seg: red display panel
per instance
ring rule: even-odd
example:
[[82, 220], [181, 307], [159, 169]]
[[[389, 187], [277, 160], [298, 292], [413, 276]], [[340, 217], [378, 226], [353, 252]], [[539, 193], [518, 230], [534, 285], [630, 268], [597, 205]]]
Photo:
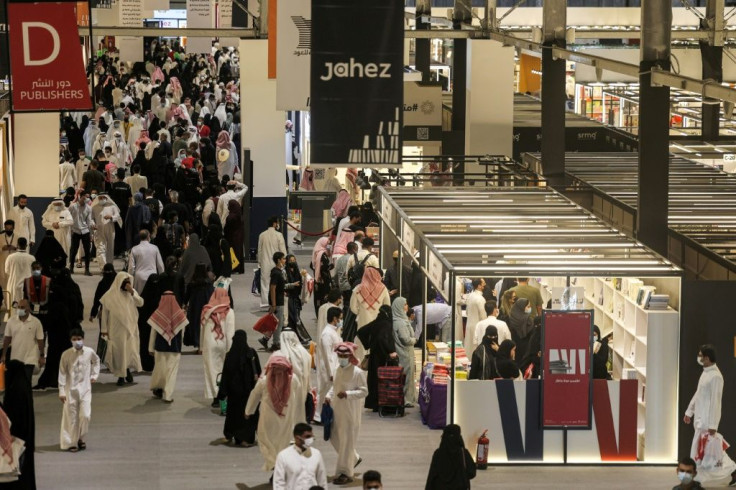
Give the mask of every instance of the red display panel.
[[34, 112], [68, 110], [92, 110], [92, 105], [77, 25], [76, 2], [11, 3], [7, 4], [12, 86], [12, 107], [14, 111]]
[[542, 317], [543, 339], [542, 350], [543, 402], [542, 421], [543, 427], [548, 429], [561, 428], [591, 428], [592, 364], [592, 311], [553, 311], [545, 310]]

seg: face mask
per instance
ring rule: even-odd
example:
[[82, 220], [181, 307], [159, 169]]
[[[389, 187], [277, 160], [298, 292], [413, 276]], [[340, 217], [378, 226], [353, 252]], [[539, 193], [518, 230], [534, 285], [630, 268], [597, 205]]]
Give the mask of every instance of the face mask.
[[678, 478], [682, 483], [687, 484], [691, 483], [693, 479], [693, 475], [689, 473], [683, 471], [679, 471], [678, 474]]
[[314, 437], [312, 437], [304, 439], [304, 443], [305, 447], [310, 447], [313, 445], [314, 441]]
[[594, 337], [594, 341], [597, 342], [599, 341], [599, 338], [596, 334]]
[[704, 365], [703, 360], [704, 359], [700, 356], [698, 356], [697, 359], [697, 363], [702, 366]]
[[66, 135], [65, 131], [64, 133], [63, 131], [61, 134], [62, 137], [65, 137]]
[[339, 365], [344, 368], [346, 367], [350, 364], [350, 360], [347, 358], [339, 358]]
[[343, 327], [343, 320], [339, 320], [336, 325], [336, 329], [337, 327], [338, 329]]
[[13, 230], [5, 230], [5, 234], [8, 236], [12, 235], [13, 234]]
[[35, 277], [40, 277], [42, 272], [41, 270], [33, 270], [32, 272], [32, 276]]
[[525, 308], [524, 312], [527, 314], [530, 314], [531, 313], [531, 309], [532, 308], [529, 307]]
[[26, 310], [24, 309], [17, 309], [18, 315], [20, 317], [25, 317], [27, 314]]
[[56, 211], [61, 211], [63, 208], [63, 206], [61, 205], [55, 205], [54, 207]]
[[92, 194], [90, 197], [92, 198], [90, 199], [94, 199], [98, 197], [97, 196], [96, 194]]
[[83, 340], [77, 340], [73, 342], [74, 348], [78, 350], [82, 349], [83, 345]]

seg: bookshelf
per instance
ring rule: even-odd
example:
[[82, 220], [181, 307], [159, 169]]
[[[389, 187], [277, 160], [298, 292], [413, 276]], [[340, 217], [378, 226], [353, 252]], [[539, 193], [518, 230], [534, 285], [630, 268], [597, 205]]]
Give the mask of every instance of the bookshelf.
[[[671, 428], [677, 424], [677, 384], [679, 341], [679, 312], [670, 306], [665, 310], [648, 310], [636, 302], [639, 289], [656, 287], [658, 291], [670, 294], [670, 305], [679, 305], [679, 278], [663, 278], [647, 279], [599, 277], [579, 277], [570, 279], [570, 287], [584, 287], [584, 309], [594, 310], [594, 323], [600, 328], [602, 337], [613, 334], [613, 342], [609, 343], [611, 351], [611, 373], [614, 380], [633, 379], [638, 380], [638, 460], [657, 461], [670, 461], [672, 449], [676, 444], [676, 435]], [[541, 281], [546, 287], [565, 286], [566, 278], [551, 278]]]

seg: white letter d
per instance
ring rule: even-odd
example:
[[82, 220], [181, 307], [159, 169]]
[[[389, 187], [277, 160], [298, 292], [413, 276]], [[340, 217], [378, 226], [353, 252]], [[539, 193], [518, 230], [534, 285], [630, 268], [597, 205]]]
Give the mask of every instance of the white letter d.
[[[22, 25], [23, 49], [24, 53], [24, 66], [37, 66], [49, 64], [57, 58], [60, 50], [60, 40], [59, 35], [55, 28], [47, 23], [39, 22], [23, 22]], [[52, 35], [54, 46], [52, 52], [47, 58], [39, 60], [32, 60], [31, 55], [29, 33], [30, 28], [39, 28], [47, 30]]]

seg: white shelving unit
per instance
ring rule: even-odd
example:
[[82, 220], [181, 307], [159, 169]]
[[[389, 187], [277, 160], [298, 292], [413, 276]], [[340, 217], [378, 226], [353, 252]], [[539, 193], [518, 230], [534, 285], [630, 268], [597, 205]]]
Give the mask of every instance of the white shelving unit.
[[[646, 310], [636, 303], [636, 293], [641, 285], [651, 286], [652, 280], [627, 278], [576, 277], [570, 279], [570, 286], [584, 287], [584, 308], [594, 310], [594, 323], [600, 328], [603, 338], [613, 333], [613, 342], [609, 345], [612, 352], [612, 375], [614, 379], [636, 379], [638, 383], [638, 459], [643, 460], [645, 455], [648, 462], [670, 462], [677, 443], [677, 433], [671, 429], [677, 422], [677, 385], [679, 338], [679, 312], [669, 306], [667, 310]], [[566, 285], [566, 278], [546, 278], [541, 281], [549, 287]], [[670, 290], [670, 304], [679, 304], [679, 298], [673, 298]], [[679, 291], [679, 286], [671, 289]]]

